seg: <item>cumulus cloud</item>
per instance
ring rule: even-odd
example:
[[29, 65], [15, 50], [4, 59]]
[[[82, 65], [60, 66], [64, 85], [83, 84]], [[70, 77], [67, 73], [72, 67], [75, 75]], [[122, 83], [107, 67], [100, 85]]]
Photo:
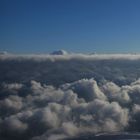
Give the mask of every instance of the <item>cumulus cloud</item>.
[[[1, 68], [0, 73], [1, 74], [0, 81], [0, 139], [11, 140], [9, 139], [34, 140], [57, 140], [91, 133], [92, 134], [97, 134], [103, 132], [140, 131], [140, 88], [139, 69], [139, 55], [129, 55], [131, 54], [123, 55], [93, 55], [89, 56], [80, 54], [78, 55], [74, 54], [62, 56], [51, 55], [42, 56], [30, 55], [26, 57], [24, 56], [10, 55], [9, 54], [0, 56], [0, 64]], [[132, 56], [132, 59], [127, 57]]]
[[96, 98], [104, 100], [106, 100], [106, 96], [104, 94], [100, 89], [97, 84], [97, 83], [94, 79], [86, 80], [88, 79], [84, 79], [80, 80], [68, 85], [69, 84], [65, 85], [67, 86], [63, 85], [64, 90], [65, 88], [69, 89], [69, 88], [76, 92], [77, 93], [79, 97], [83, 98], [88, 101], [91, 101]]
[[[1, 121], [0, 125], [1, 131], [1, 135], [6, 135], [16, 138], [16, 132], [18, 132], [18, 137], [30, 139], [34, 140], [49, 139], [54, 139], [65, 138], [80, 135], [84, 133], [91, 133], [95, 134], [101, 132], [124, 131], [131, 127], [130, 123], [131, 124], [134, 120], [139, 122], [139, 119], [137, 119], [140, 113], [139, 105], [135, 99], [135, 90], [132, 90], [136, 85], [140, 87], [139, 81], [137, 81], [129, 85], [123, 86], [119, 86], [111, 82], [107, 82], [99, 86], [94, 79], [83, 79], [72, 83], [61, 85], [58, 89], [52, 86], [48, 86], [35, 81], [31, 81], [30, 85], [25, 85], [29, 93], [24, 97], [16, 96], [21, 94], [11, 95], [0, 101], [1, 111]], [[3, 86], [6, 88], [8, 86]]]
[[16, 133], [23, 133], [27, 128], [27, 124], [25, 124], [16, 118], [12, 117], [8, 117], [10, 118], [6, 118], [3, 122], [2, 125], [3, 125], [2, 129], [3, 127], [3, 131], [8, 131], [6, 132], [11, 134], [14, 133], [13, 135], [16, 135]]

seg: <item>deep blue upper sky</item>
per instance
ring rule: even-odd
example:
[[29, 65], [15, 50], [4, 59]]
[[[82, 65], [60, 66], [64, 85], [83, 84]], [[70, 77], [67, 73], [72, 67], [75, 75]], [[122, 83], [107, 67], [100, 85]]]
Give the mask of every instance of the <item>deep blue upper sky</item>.
[[38, 53], [49, 52], [55, 50], [63, 49], [68, 51], [81, 52], [140, 52], [140, 0], [0, 0], [0, 51], [7, 51], [21, 53]]

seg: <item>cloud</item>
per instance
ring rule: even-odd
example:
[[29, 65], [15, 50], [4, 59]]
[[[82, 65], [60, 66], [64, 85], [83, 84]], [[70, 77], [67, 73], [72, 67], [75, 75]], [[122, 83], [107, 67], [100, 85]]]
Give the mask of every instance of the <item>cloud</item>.
[[[19, 61], [26, 60], [43, 61], [50, 60], [58, 61], [59, 60], [68, 60], [72, 59], [87, 60], [113, 60], [111, 59], [120, 60], [139, 60], [140, 58], [140, 54], [90, 54], [92, 55], [86, 54], [70, 53], [70, 54], [68, 53], [64, 50], [60, 50], [52, 52], [52, 54], [23, 54], [17, 55], [19, 54], [14, 54], [0, 55], [0, 59], [1, 61], [8, 60], [16, 60], [18, 59]], [[53, 54], [55, 55], [52, 55]]]
[[94, 54], [96, 55], [70, 54], [57, 56], [55, 55], [25, 55], [21, 56], [9, 54], [0, 56], [0, 67], [1, 65], [0, 76], [0, 138], [8, 140], [12, 139], [19, 140], [17, 139], [26, 140], [55, 140], [77, 136], [90, 133], [95, 134], [102, 132], [140, 131], [140, 94], [139, 65], [139, 55], [133, 55], [129, 54], [123, 55], [102, 55]]
[[0, 82], [10, 83], [14, 84], [19, 83], [28, 83], [32, 80], [47, 84], [48, 85], [52, 85], [59, 86], [66, 83], [77, 81], [84, 78], [90, 78], [94, 77], [96, 81], [100, 81], [105, 79], [116, 83], [120, 85], [125, 84], [129, 84], [137, 79], [139, 74], [139, 69], [135, 67], [139, 67], [139, 62], [140, 56], [138, 53], [137, 55], [131, 54], [96, 54], [92, 55], [78, 54], [55, 55], [44, 54], [37, 55], [31, 54], [33, 55], [20, 55], [8, 54], [6, 55], [0, 55], [0, 65], [1, 69], [0, 73], [1, 77], [0, 78]]
[[27, 124], [25, 124], [16, 118], [12, 117], [8, 117], [10, 118], [6, 118], [3, 122], [2, 125], [3, 125], [2, 129], [3, 127], [3, 131], [7, 131], [7, 133], [10, 133], [12, 135], [16, 135], [16, 133], [23, 133], [27, 128]]
[[62, 87], [62, 88], [67, 89], [71, 89], [78, 94], [79, 97], [83, 98], [87, 101], [91, 101], [96, 98], [104, 100], [106, 100], [106, 96], [104, 94], [100, 89], [97, 84], [97, 82], [93, 79], [87, 80], [89, 79], [84, 79], [77, 81], [69, 85], [66, 85], [66, 88], [64, 84]]
[[10, 97], [9, 95], [9, 97], [2, 100], [0, 100], [0, 115], [3, 116], [3, 115], [6, 116], [14, 113], [19, 111], [22, 107], [23, 106], [22, 99], [23, 98], [19, 98], [21, 97], [11, 95]]
[[2, 85], [3, 89], [7, 92], [12, 92], [14, 94], [18, 93], [18, 91], [24, 86], [21, 84], [17, 83], [13, 83], [9, 84], [3, 83]]
[[[78, 135], [85, 133], [94, 133], [103, 132], [122, 131], [128, 128], [130, 123], [131, 119], [135, 118], [136, 114], [139, 114], [139, 106], [136, 101], [130, 95], [135, 93], [135, 89], [132, 94], [133, 85], [134, 86], [134, 82], [130, 85], [120, 87], [111, 82], [107, 82], [102, 85], [98, 86], [97, 82], [93, 79], [83, 79], [78, 81], [60, 86], [58, 89], [52, 86], [48, 86], [32, 80], [30, 85], [25, 85], [29, 92], [25, 97], [19, 97], [20, 93], [16, 95], [10, 95], [1, 101], [1, 109], [5, 109], [7, 113], [1, 112], [2, 116], [0, 126], [2, 128], [1, 133], [2, 135], [6, 134], [10, 136], [15, 137], [15, 132], [16, 130], [21, 137], [21, 139], [26, 137], [34, 139], [41, 139], [45, 137], [47, 139], [54, 139], [70, 137]], [[131, 98], [127, 105], [121, 102], [129, 99], [126, 98]], [[124, 98], [119, 97], [125, 91], [128, 97], [122, 96]], [[82, 95], [85, 94], [85, 95], [79, 97], [80, 91]], [[115, 95], [115, 97], [110, 97], [111, 94]], [[90, 100], [86, 100], [91, 96], [92, 97]], [[80, 90], [75, 90], [75, 87]], [[131, 113], [131, 108], [132, 110], [133, 113]], [[4, 87], [7, 88], [7, 86]], [[132, 106], [132, 108], [129, 107]]]

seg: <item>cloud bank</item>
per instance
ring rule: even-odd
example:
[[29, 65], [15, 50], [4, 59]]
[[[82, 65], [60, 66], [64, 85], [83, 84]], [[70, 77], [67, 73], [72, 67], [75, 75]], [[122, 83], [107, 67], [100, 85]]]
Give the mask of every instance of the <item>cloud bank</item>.
[[139, 71], [140, 65], [139, 61], [140, 59], [140, 55], [138, 54], [97, 54], [91, 55], [77, 54], [55, 55], [33, 55], [35, 54], [29, 55], [21, 55], [7, 54], [5, 55], [0, 55], [0, 69], [1, 67], [0, 74], [0, 82], [6, 82], [11, 83], [15, 82], [26, 83], [31, 81], [32, 80], [38, 81], [45, 84], [59, 86], [63, 84], [76, 81], [80, 79], [86, 78], [90, 78], [94, 77], [96, 81], [107, 80], [112, 81], [120, 85], [125, 84], [129, 84], [139, 78], [140, 73]]
[[139, 71], [140, 67], [139, 62], [139, 55], [110, 55], [112, 56], [102, 55], [90, 56], [81, 54], [76, 56], [76, 54], [61, 56], [43, 56], [29, 55], [28, 57], [24, 56], [10, 55], [0, 55], [0, 75], [1, 73], [0, 82], [0, 139], [5, 140], [15, 139], [28, 140], [59, 140], [86, 134], [97, 134], [103, 132], [121, 132], [125, 131], [132, 132], [140, 132], [140, 81], [139, 79], [140, 75]]

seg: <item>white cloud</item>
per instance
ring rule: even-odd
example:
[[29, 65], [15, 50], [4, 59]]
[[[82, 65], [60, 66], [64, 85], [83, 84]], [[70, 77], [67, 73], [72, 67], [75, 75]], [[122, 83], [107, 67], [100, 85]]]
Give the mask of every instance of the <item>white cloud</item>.
[[138, 67], [140, 55], [125, 54], [103, 55], [96, 54], [92, 55], [74, 54], [69, 54], [57, 56], [58, 55], [16, 55], [9, 54], [0, 56], [1, 75], [0, 80], [0, 138], [6, 134], [8, 140], [11, 138], [16, 139], [49, 140], [56, 140], [79, 135], [82, 134], [92, 133], [96, 134], [100, 132], [109, 132], [131, 130], [140, 130], [140, 87], [139, 72]]

